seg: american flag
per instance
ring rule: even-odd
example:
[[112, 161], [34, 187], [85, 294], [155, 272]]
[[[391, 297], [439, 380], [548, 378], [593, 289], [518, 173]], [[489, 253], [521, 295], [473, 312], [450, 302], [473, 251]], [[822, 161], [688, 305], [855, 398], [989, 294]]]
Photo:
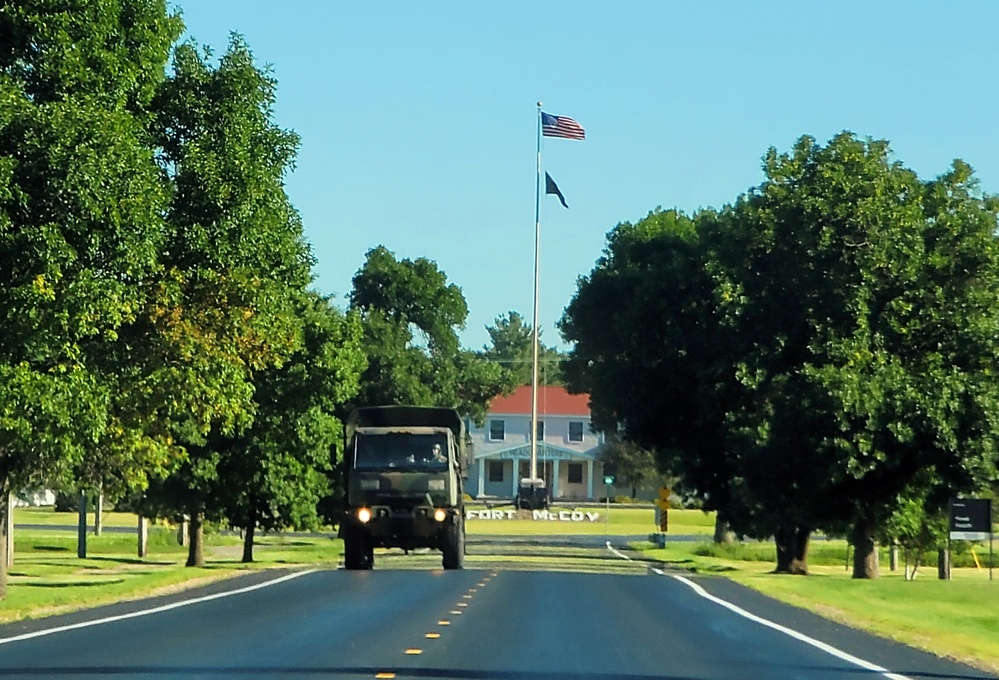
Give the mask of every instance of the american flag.
[[561, 138], [581, 140], [585, 139], [585, 130], [574, 120], [565, 116], [558, 116], [549, 114], [542, 112], [542, 135], [548, 137], [557, 137]]

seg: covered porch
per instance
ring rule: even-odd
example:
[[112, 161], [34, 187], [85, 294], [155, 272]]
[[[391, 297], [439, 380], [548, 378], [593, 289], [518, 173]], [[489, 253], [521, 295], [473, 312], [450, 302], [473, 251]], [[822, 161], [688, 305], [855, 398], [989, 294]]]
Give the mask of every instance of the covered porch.
[[[537, 451], [537, 475], [544, 479], [553, 500], [589, 501], [594, 499], [594, 489], [603, 485], [594, 482], [602, 468], [596, 459], [596, 449], [583, 452], [560, 447], [545, 443], [539, 443]], [[479, 496], [505, 497], [512, 498], [516, 496], [519, 480], [530, 475], [530, 444], [487, 452], [476, 457], [478, 481], [477, 489]]]

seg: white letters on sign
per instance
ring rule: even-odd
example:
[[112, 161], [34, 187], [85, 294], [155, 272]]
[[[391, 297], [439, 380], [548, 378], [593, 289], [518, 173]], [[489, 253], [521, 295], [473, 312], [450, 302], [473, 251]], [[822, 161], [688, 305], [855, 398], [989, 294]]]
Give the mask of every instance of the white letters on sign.
[[[530, 519], [534, 521], [581, 522], [587, 521], [596, 522], [600, 516], [598, 512], [586, 512], [575, 510], [562, 510], [555, 512], [544, 510], [534, 510]], [[466, 510], [466, 519], [495, 520], [513, 520], [518, 518], [516, 510]]]

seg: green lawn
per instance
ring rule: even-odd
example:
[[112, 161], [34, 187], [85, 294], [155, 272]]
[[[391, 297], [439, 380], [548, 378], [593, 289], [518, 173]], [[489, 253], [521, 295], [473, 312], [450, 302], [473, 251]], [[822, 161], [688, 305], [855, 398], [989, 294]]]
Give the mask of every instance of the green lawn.
[[[14, 508], [14, 526], [20, 525], [77, 525], [79, 515], [75, 512], [55, 512], [52, 507]], [[137, 527], [137, 517], [130, 513], [106, 512], [101, 514], [103, 526], [130, 527]], [[91, 512], [87, 516], [88, 526], [92, 528], [94, 524], [95, 513]]]

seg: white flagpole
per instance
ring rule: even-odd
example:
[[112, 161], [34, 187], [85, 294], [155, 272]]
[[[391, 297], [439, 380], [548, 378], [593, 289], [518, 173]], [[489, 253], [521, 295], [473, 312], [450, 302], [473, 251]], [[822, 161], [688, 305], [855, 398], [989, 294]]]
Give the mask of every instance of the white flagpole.
[[530, 479], [537, 479], [537, 465], [538, 377], [539, 329], [538, 327], [539, 283], [540, 220], [541, 151], [541, 113], [542, 102], [538, 101], [537, 151], [536, 208], [534, 266], [533, 336], [532, 391], [531, 434], [530, 432], [531, 450]]

